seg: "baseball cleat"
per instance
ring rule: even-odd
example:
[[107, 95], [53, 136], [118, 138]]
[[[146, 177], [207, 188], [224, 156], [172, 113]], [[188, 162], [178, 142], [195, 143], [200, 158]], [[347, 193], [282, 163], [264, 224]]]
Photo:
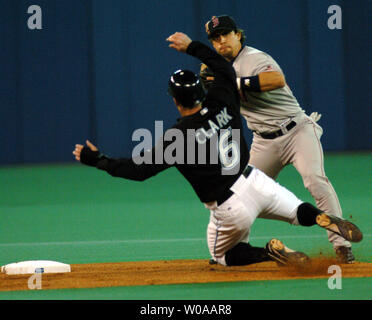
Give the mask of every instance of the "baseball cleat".
[[304, 266], [310, 262], [310, 258], [305, 254], [301, 252], [295, 251], [285, 246], [280, 240], [276, 239], [271, 239], [266, 246], [267, 253], [269, 257], [275, 261], [280, 265]]
[[339, 246], [341, 247], [336, 247], [335, 250], [337, 258], [337, 259], [340, 263], [351, 264], [355, 262], [355, 258], [352, 252], [352, 251], [351, 247]]
[[217, 263], [217, 261], [213, 259], [210, 259], [209, 262], [210, 265], [216, 265]]
[[348, 221], [332, 215], [324, 213], [322, 213], [316, 216], [316, 223], [320, 226], [341, 236], [346, 240], [352, 242], [360, 242], [363, 237], [362, 233], [358, 227], [352, 223]]

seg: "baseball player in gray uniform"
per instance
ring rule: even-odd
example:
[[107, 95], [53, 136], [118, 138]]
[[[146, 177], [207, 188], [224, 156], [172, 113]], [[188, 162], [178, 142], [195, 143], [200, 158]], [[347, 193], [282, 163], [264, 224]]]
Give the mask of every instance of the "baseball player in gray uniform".
[[[304, 185], [309, 191], [314, 199], [318, 208], [335, 216], [342, 217], [342, 210], [336, 193], [324, 170], [324, 158], [320, 138], [323, 131], [317, 122], [321, 115], [315, 114], [308, 116], [299, 104], [285, 80], [284, 74], [277, 62], [268, 54], [255, 48], [243, 45], [245, 38], [244, 31], [237, 28], [235, 21], [229, 16], [224, 15], [219, 17], [214, 16], [207, 22], [205, 26], [208, 37], [216, 51], [232, 64], [236, 72], [238, 86], [241, 98], [241, 113], [245, 119], [249, 129], [253, 131], [253, 139], [250, 151], [250, 164], [264, 172], [269, 176], [275, 179], [283, 168], [289, 164], [293, 164], [302, 177]], [[329, 240], [333, 245], [338, 259], [343, 263], [353, 263], [355, 258], [352, 252], [350, 242], [331, 231], [327, 231]], [[201, 73], [201, 77], [208, 80], [209, 72], [206, 68]]]

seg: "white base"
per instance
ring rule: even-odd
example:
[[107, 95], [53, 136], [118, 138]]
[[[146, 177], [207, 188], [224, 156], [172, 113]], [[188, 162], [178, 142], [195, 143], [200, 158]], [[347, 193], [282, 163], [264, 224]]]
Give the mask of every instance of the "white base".
[[9, 264], [1, 267], [1, 272], [7, 274], [12, 275], [23, 274], [46, 273], [60, 273], [71, 272], [71, 268], [69, 264], [66, 264], [54, 261], [42, 260], [35, 260], [33, 261], [26, 261], [14, 263]]

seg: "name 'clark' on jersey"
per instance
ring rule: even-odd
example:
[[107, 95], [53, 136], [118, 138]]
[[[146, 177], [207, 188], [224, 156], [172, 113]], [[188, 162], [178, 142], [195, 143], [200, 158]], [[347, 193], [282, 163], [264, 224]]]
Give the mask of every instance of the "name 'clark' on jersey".
[[[240, 113], [240, 99], [236, 84], [236, 76], [233, 67], [223, 58], [207, 46], [197, 41], [193, 41], [188, 47], [186, 52], [202, 61], [214, 72], [215, 78], [213, 85], [208, 91], [205, 99], [202, 103], [202, 109], [195, 113], [178, 119], [177, 123], [165, 132], [164, 137], [170, 132], [182, 132], [183, 139], [177, 141], [177, 134], [173, 140], [163, 139], [150, 150], [144, 151], [139, 157], [117, 159], [105, 158], [99, 161], [97, 167], [108, 172], [112, 176], [141, 181], [145, 180], [170, 167], [175, 166], [191, 185], [201, 201], [205, 203], [215, 201], [222, 202], [231, 196], [230, 188], [242, 173], [248, 163], [249, 153], [243, 134], [242, 123]], [[179, 152], [179, 148], [171, 148], [181, 140], [184, 151], [182, 157], [175, 156], [176, 162], [170, 164], [165, 157], [160, 164], [156, 155], [169, 153], [169, 148], [175, 152]], [[142, 160], [151, 159], [150, 163]]]

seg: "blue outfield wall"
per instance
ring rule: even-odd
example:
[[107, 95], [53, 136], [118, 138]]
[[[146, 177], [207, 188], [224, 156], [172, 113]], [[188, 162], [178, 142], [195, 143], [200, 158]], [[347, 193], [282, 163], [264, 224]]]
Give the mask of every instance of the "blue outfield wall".
[[[192, 38], [207, 42], [203, 24], [213, 15], [230, 14], [247, 34], [247, 44], [267, 52], [275, 58], [284, 70], [287, 81], [303, 108], [309, 113], [317, 111], [323, 114], [320, 124], [325, 128], [322, 139], [324, 150], [372, 150], [372, 121], [370, 78], [372, 51], [370, 24], [372, 8], [372, 0], [265, 0], [214, 1], [194, 0], [139, 0], [135, 1], [117, 0], [34, 0], [0, 0], [0, 147], [0, 164], [60, 162], [74, 161], [71, 153], [75, 143], [91, 139], [106, 153], [115, 156], [130, 156], [133, 146], [138, 142], [132, 142], [131, 135], [136, 128], [146, 128], [154, 132], [154, 120], [164, 120], [164, 129], [171, 125], [179, 115], [166, 91], [169, 74], [179, 68], [190, 68], [197, 71], [199, 63], [193, 58], [169, 49], [165, 38], [175, 31], [185, 32]], [[328, 7], [335, 4], [342, 8], [342, 30], [331, 30], [327, 27]], [[38, 5], [42, 10], [42, 30], [30, 30], [26, 22], [31, 15], [27, 11], [30, 5]], [[252, 136], [246, 129], [246, 135], [249, 140]]]

